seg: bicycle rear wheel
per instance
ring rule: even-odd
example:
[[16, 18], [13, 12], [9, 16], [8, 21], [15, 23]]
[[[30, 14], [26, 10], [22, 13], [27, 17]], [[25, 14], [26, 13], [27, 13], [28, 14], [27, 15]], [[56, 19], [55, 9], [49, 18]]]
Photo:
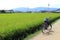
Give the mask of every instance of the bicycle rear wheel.
[[48, 30], [47, 31], [48, 26], [47, 28], [48, 25], [44, 23], [43, 25], [42, 32], [42, 33], [46, 33]]
[[44, 33], [49, 33], [52, 29], [52, 25], [51, 24], [49, 25], [46, 23], [43, 24], [42, 33], [46, 34]]

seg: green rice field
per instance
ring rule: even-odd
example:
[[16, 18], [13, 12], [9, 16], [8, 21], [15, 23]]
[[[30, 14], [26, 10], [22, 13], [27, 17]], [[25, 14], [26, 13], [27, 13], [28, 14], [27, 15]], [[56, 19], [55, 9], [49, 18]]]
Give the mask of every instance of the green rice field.
[[[0, 39], [2, 40], [6, 40], [4, 39], [8, 40], [9, 39], [10, 40], [15, 40], [13, 39], [12, 38], [13, 35], [13, 38], [17, 37], [16, 38], [18, 37], [16, 36], [22, 32], [27, 34], [29, 33], [25, 33], [27, 32], [24, 30], [29, 30], [29, 28], [33, 28], [38, 25], [43, 23], [44, 18], [48, 17], [50, 21], [56, 19], [54, 18], [60, 17], [60, 14], [54, 13], [49, 13], [51, 14], [45, 13], [14, 13], [16, 14], [12, 13], [14, 14], [0, 14], [0, 37], [1, 35]], [[15, 36], [14, 37], [14, 35], [15, 35]], [[20, 34], [20, 36], [21, 36], [21, 35]]]

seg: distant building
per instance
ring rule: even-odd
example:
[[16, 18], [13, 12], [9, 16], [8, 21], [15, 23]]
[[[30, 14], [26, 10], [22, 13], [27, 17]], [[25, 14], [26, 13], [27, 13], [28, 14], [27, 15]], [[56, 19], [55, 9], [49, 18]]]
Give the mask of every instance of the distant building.
[[15, 11], [11, 10], [5, 10], [6, 12], [13, 13]]

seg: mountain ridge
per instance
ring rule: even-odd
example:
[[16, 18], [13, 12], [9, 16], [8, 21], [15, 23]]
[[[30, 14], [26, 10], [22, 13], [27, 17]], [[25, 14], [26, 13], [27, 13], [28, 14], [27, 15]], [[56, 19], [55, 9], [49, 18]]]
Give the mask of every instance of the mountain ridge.
[[36, 12], [46, 10], [46, 11], [50, 11], [57, 10], [59, 8], [54, 8], [42, 7], [31, 8], [23, 7], [18, 7], [20, 8], [15, 8], [11, 10], [17, 11], [21, 11], [24, 12], [29, 11]]

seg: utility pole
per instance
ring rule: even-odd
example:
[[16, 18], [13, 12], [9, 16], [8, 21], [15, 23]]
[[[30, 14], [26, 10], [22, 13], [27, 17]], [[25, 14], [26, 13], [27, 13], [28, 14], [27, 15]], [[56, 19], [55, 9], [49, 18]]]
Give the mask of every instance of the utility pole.
[[50, 4], [48, 2], [48, 14], [49, 12], [49, 8]]

